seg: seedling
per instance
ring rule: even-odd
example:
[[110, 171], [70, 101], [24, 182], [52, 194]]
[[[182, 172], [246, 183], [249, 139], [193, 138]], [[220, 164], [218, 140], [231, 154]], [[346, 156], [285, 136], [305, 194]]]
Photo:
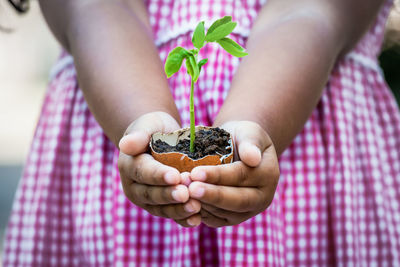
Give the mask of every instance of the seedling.
[[165, 67], [165, 72], [168, 78], [169, 78], [181, 68], [184, 59], [185, 59], [187, 71], [191, 78], [190, 105], [190, 152], [194, 153], [195, 131], [195, 126], [194, 103], [193, 97], [194, 91], [194, 85], [197, 81], [203, 65], [207, 63], [208, 59], [206, 58], [199, 60], [198, 56], [200, 49], [204, 47], [207, 43], [216, 42], [221, 45], [222, 48], [230, 54], [237, 57], [242, 57], [247, 55], [244, 48], [231, 39], [227, 37], [234, 29], [238, 23], [232, 21], [232, 16], [226, 16], [215, 21], [210, 27], [206, 34], [205, 32], [204, 21], [200, 22], [195, 29], [192, 39], [192, 43], [195, 48], [190, 50], [180, 47], [174, 48], [169, 54], [166, 60]]

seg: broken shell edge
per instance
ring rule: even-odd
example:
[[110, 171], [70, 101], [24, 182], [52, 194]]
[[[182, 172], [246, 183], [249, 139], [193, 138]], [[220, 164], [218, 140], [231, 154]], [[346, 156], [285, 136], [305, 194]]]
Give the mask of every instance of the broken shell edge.
[[[154, 151], [152, 145], [154, 141], [160, 139], [165, 142], [173, 146], [174, 146], [182, 139], [189, 138], [190, 134], [190, 128], [183, 128], [170, 133], [164, 133], [158, 132], [153, 134], [150, 141], [150, 147], [152, 156], [158, 161], [165, 165], [167, 165], [176, 168], [180, 172], [190, 172], [194, 168], [198, 166], [209, 165], [218, 165], [231, 163], [233, 162], [234, 148], [232, 137], [230, 133], [230, 138], [229, 142], [231, 147], [231, 153], [224, 155], [219, 154], [213, 155], [208, 155], [202, 158], [198, 159], [193, 159], [189, 158], [186, 154], [179, 152], [175, 152], [159, 153]], [[207, 130], [212, 129], [212, 127], [200, 126], [195, 126], [196, 131], [203, 130]]]

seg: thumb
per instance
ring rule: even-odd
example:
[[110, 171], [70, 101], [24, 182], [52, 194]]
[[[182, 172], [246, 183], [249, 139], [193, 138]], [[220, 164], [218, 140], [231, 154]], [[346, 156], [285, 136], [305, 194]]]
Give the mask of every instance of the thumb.
[[122, 137], [119, 143], [119, 147], [122, 153], [133, 156], [135, 156], [145, 152], [149, 143], [150, 139], [150, 135], [145, 132], [145, 131], [138, 130], [130, 133]]
[[134, 156], [138, 155], [147, 151], [150, 140], [152, 134], [156, 132], [168, 132], [173, 131], [179, 128], [179, 125], [173, 117], [168, 114], [164, 112], [154, 112], [143, 115], [133, 122], [127, 129], [124, 136], [120, 139], [119, 146], [121, 152], [129, 155]]
[[240, 160], [250, 167], [256, 167], [260, 164], [261, 160], [261, 152], [259, 148], [255, 145], [248, 141], [242, 141], [238, 146], [238, 152]]
[[249, 121], [240, 121], [235, 129], [234, 133], [235, 142], [238, 148], [238, 155], [241, 161], [247, 165], [251, 167], [257, 167], [261, 162], [262, 154], [266, 148], [270, 145], [269, 138], [266, 132], [257, 123]]

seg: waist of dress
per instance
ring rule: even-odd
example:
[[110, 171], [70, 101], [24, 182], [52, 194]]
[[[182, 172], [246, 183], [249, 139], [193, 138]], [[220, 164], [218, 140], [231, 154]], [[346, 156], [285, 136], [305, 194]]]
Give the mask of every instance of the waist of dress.
[[[349, 53], [341, 60], [350, 60], [363, 67], [380, 73], [382, 72], [378, 62], [377, 58], [374, 58], [363, 55], [356, 51], [353, 51]], [[50, 72], [50, 80], [54, 79], [57, 75], [63, 71], [64, 69], [69, 68], [74, 65], [74, 60], [72, 56], [64, 52], [63, 53], [55, 64], [52, 68]]]

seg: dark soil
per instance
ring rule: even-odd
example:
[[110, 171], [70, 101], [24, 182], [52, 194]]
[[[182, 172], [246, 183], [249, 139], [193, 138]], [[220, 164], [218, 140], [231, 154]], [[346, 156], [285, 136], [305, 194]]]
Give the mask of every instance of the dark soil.
[[176, 152], [180, 152], [186, 154], [190, 158], [194, 159], [198, 159], [204, 157], [208, 155], [214, 155], [219, 154], [223, 155], [231, 153], [231, 147], [228, 141], [230, 136], [229, 133], [222, 129], [217, 127], [209, 130], [200, 130], [196, 132], [195, 137], [195, 152], [190, 154], [190, 139], [180, 140], [176, 146], [171, 146], [165, 142], [160, 140], [156, 140], [152, 145], [155, 152], [161, 153]]

